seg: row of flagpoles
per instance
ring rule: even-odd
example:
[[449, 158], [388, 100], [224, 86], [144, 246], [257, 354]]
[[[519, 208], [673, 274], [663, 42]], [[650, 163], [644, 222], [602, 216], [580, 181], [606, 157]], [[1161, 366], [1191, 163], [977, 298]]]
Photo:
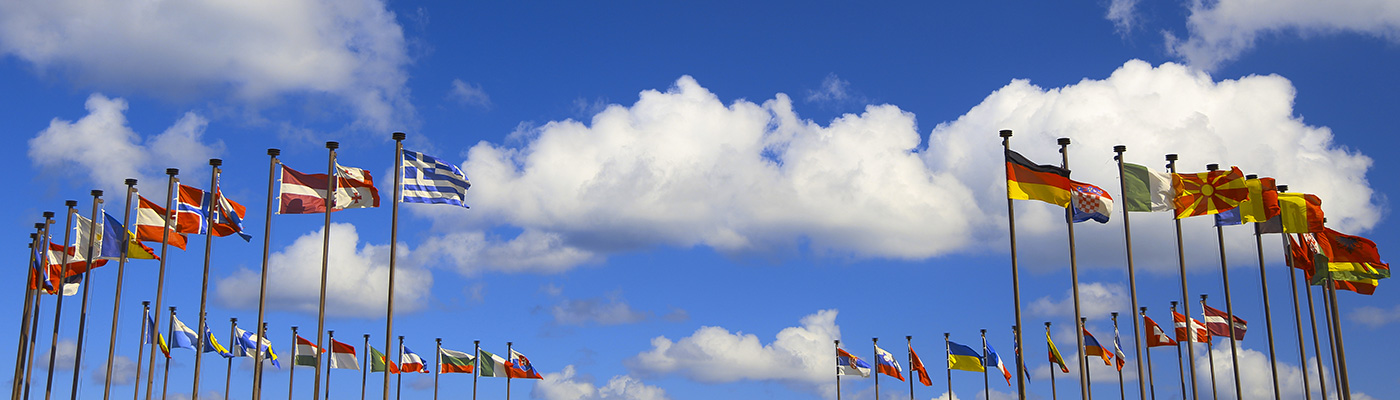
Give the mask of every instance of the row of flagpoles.
[[[103, 398], [111, 398], [111, 385], [125, 265], [129, 259], [154, 259], [160, 261], [152, 316], [148, 316], [153, 333], [163, 307], [165, 272], [170, 245], [185, 250], [188, 234], [203, 234], [206, 238], [197, 332], [209, 332], [205, 321], [212, 237], [238, 235], [248, 242], [253, 237], [244, 231], [245, 207], [223, 196], [219, 186], [222, 160], [211, 159], [210, 191], [179, 184], [178, 169], [166, 169], [168, 180], [164, 207], [138, 194], [135, 179], [126, 179], [126, 201], [121, 222], [103, 210], [102, 190], [92, 190], [93, 202], [91, 217], [80, 216], [75, 199], [67, 201], [62, 243], [53, 243], [51, 229], [56, 213], [46, 211], [31, 238], [30, 268], [26, 268], [25, 293], [13, 386], [12, 399], [29, 398], [42, 294], [64, 294], [55, 299], [53, 328], [44, 398], [52, 398], [54, 366], [64, 297], [82, 292], [71, 398], [76, 400], [85, 339], [88, 296], [93, 269], [117, 259], [113, 313]], [[338, 165], [336, 156], [337, 142], [327, 142], [328, 165], [326, 174], [305, 174], [281, 165], [279, 149], [269, 149], [268, 193], [256, 327], [265, 327], [266, 293], [272, 214], [324, 214], [324, 229], [317, 331], [324, 333], [331, 212], [352, 208], [378, 208], [380, 198], [368, 170]], [[395, 144], [395, 177], [392, 207], [385, 334], [385, 349], [392, 348], [398, 209], [401, 202], [465, 206], [464, 195], [471, 183], [457, 166], [428, 155], [403, 149], [404, 133], [393, 133]], [[150, 400], [156, 346], [145, 350], [147, 384], [145, 399]], [[195, 354], [192, 400], [199, 395], [203, 351]], [[254, 363], [252, 399], [260, 399], [263, 363]], [[319, 399], [321, 363], [315, 364], [315, 399]], [[316, 335], [314, 348], [325, 348], [323, 339], [330, 335]], [[205, 334], [194, 338], [194, 348], [204, 348]], [[253, 346], [253, 358], [262, 359], [263, 346]], [[383, 379], [384, 399], [388, 399], [389, 377]], [[161, 243], [158, 252], [142, 242]]]

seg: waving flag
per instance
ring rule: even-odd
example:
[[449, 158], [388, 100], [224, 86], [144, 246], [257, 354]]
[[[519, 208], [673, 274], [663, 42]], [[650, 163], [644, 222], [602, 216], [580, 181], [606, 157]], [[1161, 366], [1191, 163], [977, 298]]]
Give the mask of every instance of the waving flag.
[[[1189, 318], [1190, 327], [1188, 332], [1188, 317], [1173, 311], [1173, 317], [1175, 325], [1175, 335], [1177, 341], [1191, 341], [1204, 343], [1210, 341], [1210, 334], [1205, 325], [1193, 318]], [[1186, 339], [1189, 331], [1190, 339]]]
[[170, 333], [171, 345], [174, 348], [184, 348], [194, 350], [198, 342], [199, 336], [197, 332], [186, 325], [177, 318], [172, 315], [173, 324], [173, 328]]
[[1070, 207], [1072, 186], [1068, 170], [1056, 166], [1035, 164], [1018, 153], [1007, 149], [1005, 153], [1005, 159], [1008, 190], [1008, 198], [1019, 200], [1037, 200], [1064, 207]]
[[1075, 181], [1072, 181], [1072, 222], [1083, 222], [1091, 219], [1100, 223], [1107, 223], [1112, 213], [1113, 205], [1113, 200], [1109, 194], [1101, 188], [1094, 185]]
[[462, 171], [457, 166], [423, 153], [403, 150], [403, 176], [400, 201], [407, 203], [450, 204], [469, 208], [464, 202], [464, 194], [471, 186], [470, 182]]
[[1271, 219], [1266, 223], [1260, 226], [1263, 233], [1316, 233], [1323, 232], [1324, 227], [1325, 214], [1321, 207], [1322, 200], [1318, 196], [1304, 193], [1278, 193], [1277, 198], [1279, 206], [1279, 213], [1277, 218]]
[[401, 372], [398, 365], [392, 362], [388, 361], [386, 356], [372, 346], [370, 348], [370, 360], [371, 368], [370, 372], [387, 372], [390, 374], [397, 374]]
[[1164, 332], [1151, 318], [1144, 315], [1144, 324], [1146, 328], [1146, 337], [1145, 344], [1149, 347], [1174, 346], [1178, 343]]
[[319, 364], [318, 352], [324, 353], [325, 350], [319, 348], [312, 342], [298, 335], [296, 337], [296, 345], [293, 350], [292, 356], [294, 365], [300, 365], [304, 366], [317, 367]]
[[1085, 345], [1085, 350], [1084, 354], [1091, 356], [1095, 355], [1100, 356], [1106, 365], [1112, 365], [1111, 360], [1113, 357], [1113, 353], [1102, 347], [1098, 341], [1085, 329], [1082, 330], [1084, 337]]
[[425, 366], [423, 359], [418, 355], [405, 346], [401, 355], [400, 364], [400, 370], [405, 373], [412, 372], [428, 373], [430, 372]]
[[1274, 178], [1264, 177], [1265, 178], [1247, 179], [1245, 184], [1249, 192], [1248, 198], [1240, 204], [1238, 208], [1243, 222], [1263, 223], [1279, 215], [1281, 211], [1279, 203], [1279, 195]]
[[440, 350], [439, 355], [441, 362], [439, 366], [439, 373], [474, 373], [474, 368], [475, 358], [470, 354], [464, 352], [449, 350], [444, 348]]
[[909, 350], [911, 369], [912, 371], [916, 372], [919, 382], [927, 386], [931, 386], [932, 384], [931, 379], [926, 369], [918, 355], [914, 351], [910, 345]]
[[1248, 198], [1249, 192], [1242, 172], [1236, 166], [1227, 171], [1214, 171], [1191, 174], [1173, 174], [1174, 206], [1177, 219], [1194, 216], [1215, 214], [1238, 207], [1240, 203]]
[[272, 342], [266, 339], [253, 334], [240, 328], [235, 327], [235, 332], [237, 337], [233, 345], [235, 354], [239, 357], [255, 357], [258, 350], [256, 347], [261, 346], [261, 352], [263, 355], [263, 359], [271, 361], [274, 367], [280, 369], [280, 364], [277, 353], [272, 347]]
[[876, 372], [891, 376], [904, 381], [902, 369], [899, 364], [890, 353], [876, 346], [875, 349], [877, 357]]
[[948, 369], [953, 369], [977, 372], [984, 372], [985, 368], [982, 356], [975, 350], [970, 347], [945, 340], [947, 347], [947, 353]]
[[204, 337], [208, 339], [204, 343], [204, 352], [213, 352], [225, 357], [234, 357], [234, 354], [218, 342], [216, 336], [210, 331], [210, 327], [206, 322], [205, 326]]
[[[278, 214], [298, 214], [321, 213], [326, 211], [326, 200], [328, 178], [326, 174], [304, 174], [284, 166], [280, 187]], [[369, 172], [358, 168], [344, 167], [336, 164], [336, 185], [331, 211], [337, 211], [349, 208], [370, 208], [379, 206], [379, 196]]]
[[853, 375], [863, 377], [869, 377], [871, 369], [870, 365], [856, 356], [850, 354], [843, 349], [837, 348], [837, 355], [836, 359], [837, 367], [837, 375]]
[[144, 339], [146, 344], [151, 344], [158, 347], [162, 352], [166, 358], [170, 358], [170, 347], [166, 340], [160, 333], [155, 323], [153, 315], [147, 311], [146, 316], [146, 321], [147, 325], [146, 329], [147, 335]]
[[358, 370], [359, 368], [355, 349], [353, 346], [331, 339], [330, 358], [330, 368], [343, 369], [351, 369]]
[[244, 232], [242, 221], [246, 214], [246, 209], [243, 205], [228, 199], [218, 192], [218, 212], [214, 213], [211, 207], [214, 203], [211, 199], [211, 193], [197, 188], [184, 185], [179, 185], [176, 211], [177, 223], [176, 231], [183, 233], [196, 234], [207, 234], [209, 228], [205, 226], [206, 216], [213, 214], [213, 231], [215, 236], [222, 237], [237, 234], [246, 241], [251, 241], [251, 235]]
[[1125, 210], [1132, 212], [1159, 212], [1172, 210], [1172, 200], [1174, 196], [1171, 185], [1173, 181], [1169, 173], [1155, 171], [1138, 164], [1124, 163], [1124, 185], [1123, 202]]
[[1114, 350], [1115, 364], [1118, 371], [1121, 371], [1126, 362], [1126, 356], [1122, 350], [1120, 341], [1119, 332], [1115, 324], [1114, 334], [1115, 332], [1114, 341]]
[[1247, 322], [1237, 316], [1233, 317], [1233, 324], [1228, 322], [1228, 315], [1226, 312], [1203, 305], [1205, 324], [1211, 335], [1216, 336], [1231, 337], [1235, 340], [1243, 340], [1247, 327]]
[[31, 270], [29, 289], [37, 290], [42, 286], [45, 292], [52, 294], [54, 291], [54, 284], [50, 279], [49, 268], [47, 267], [49, 264], [46, 260], [48, 254], [47, 250], [43, 255], [39, 255], [39, 250], [37, 246], [31, 248], [31, 257], [33, 260], [31, 264]]
[[1010, 385], [1012, 376], [1005, 364], [990, 344], [986, 344], [988, 355], [987, 353], [986, 367], [991, 367], [1001, 371], [1009, 387]]
[[1049, 361], [1054, 364], [1058, 365], [1063, 373], [1068, 373], [1069, 371], [1062, 356], [1053, 342], [1047, 328], [1046, 334], [1049, 357]]
[[507, 366], [508, 361], [501, 357], [483, 350], [479, 350], [478, 361], [478, 376], [485, 377], [509, 377]]
[[[161, 242], [166, 235], [165, 232], [167, 209], [138, 195], [138, 203], [136, 228], [137, 240], [147, 242]], [[185, 251], [187, 239], [185, 235], [176, 231], [176, 224], [170, 223], [167, 244]]]
[[528, 358], [521, 353], [512, 349], [510, 352], [510, 361], [507, 367], [507, 374], [509, 378], [524, 379], [544, 379], [533, 366]]
[[[1323, 284], [1323, 280], [1330, 272], [1336, 289], [1352, 291], [1364, 295], [1373, 294], [1381, 279], [1388, 278], [1391, 272], [1387, 263], [1332, 261], [1328, 255], [1332, 246], [1324, 244], [1327, 240], [1320, 238], [1318, 234], [1298, 234], [1298, 240], [1289, 235], [1289, 247], [1292, 254], [1293, 267], [1303, 270], [1309, 283], [1315, 285]], [[1358, 242], [1351, 245], [1362, 246]], [[1365, 238], [1355, 237], [1368, 242]]]
[[138, 241], [134, 232], [125, 229], [120, 222], [111, 215], [104, 212], [104, 216], [102, 248], [100, 254], [101, 258], [109, 260], [120, 258], [124, 252], [128, 259], [158, 259], [154, 250]]

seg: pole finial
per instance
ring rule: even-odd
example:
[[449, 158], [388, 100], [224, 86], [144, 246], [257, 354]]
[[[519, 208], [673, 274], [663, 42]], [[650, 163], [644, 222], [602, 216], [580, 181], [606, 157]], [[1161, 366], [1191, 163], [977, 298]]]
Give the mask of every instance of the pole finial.
[[1288, 188], [1288, 185], [1284, 184], [1280, 184], [1282, 185], [1275, 185], [1279, 193], [1287, 192]]
[[1251, 180], [1258, 179], [1258, 175], [1256, 174], [1248, 174], [1244, 177], [1248, 180]]
[[1043, 324], [1047, 327], [1047, 328], [1051, 326], [1051, 322], [1048, 321]]
[[1140, 311], [1143, 313], [1145, 313], [1147, 311], [1147, 307], [1143, 306], [1145, 307], [1140, 307]]
[[103, 191], [101, 190], [91, 190], [91, 195], [95, 197], [100, 197], [103, 195]]
[[1211, 163], [1213, 164], [1207, 164], [1206, 167], [1208, 171], [1215, 171], [1219, 169], [1219, 164]]
[[64, 202], [66, 206], [71, 208], [72, 207], [76, 207], [79, 203], [75, 200], [68, 200]]
[[1118, 153], [1122, 153], [1126, 151], [1126, 146], [1124, 145], [1115, 145], [1114, 148], [1114, 152]]
[[406, 134], [402, 132], [394, 132], [392, 135], [393, 140], [397, 141], [401, 141], [405, 139], [406, 138]]
[[51, 211], [46, 211], [42, 213], [43, 217], [47, 219], [50, 219], [54, 217], [55, 213]]
[[43, 223], [36, 223], [34, 224], [36, 229], [40, 229], [44, 228], [45, 224]]
[[912, 335], [906, 335], [906, 339], [908, 340], [912, 340]]
[[138, 183], [137, 179], [131, 178], [127, 178], [124, 183], [128, 186], [134, 186]]
[[1070, 144], [1071, 142], [1072, 141], [1068, 138], [1057, 138], [1057, 143], [1062, 146], [1066, 146]]
[[166, 170], [166, 174], [170, 176], [173, 176], [178, 175], [180, 169], [176, 168], [167, 168]]
[[1200, 297], [1202, 301], [1205, 301], [1207, 299], [1208, 295], [1206, 294], [1201, 294]]
[[980, 332], [985, 335], [986, 331], [986, 329], [980, 329]]
[[1008, 129], [1004, 130], [1000, 130], [999, 132], [999, 136], [1003, 138], [1008, 138], [1012, 136], [1013, 136], [1013, 131]]
[[271, 148], [267, 149], [267, 154], [270, 156], [279, 156], [280, 154], [280, 149], [274, 148]]
[[151, 301], [142, 301], [143, 306], [149, 306], [150, 302]]
[[333, 150], [338, 149], [339, 143], [335, 141], [330, 141], [326, 142], [326, 148], [329, 149]]
[[222, 164], [222, 160], [220, 159], [215, 158], [209, 160], [209, 165], [216, 167], [221, 166]]

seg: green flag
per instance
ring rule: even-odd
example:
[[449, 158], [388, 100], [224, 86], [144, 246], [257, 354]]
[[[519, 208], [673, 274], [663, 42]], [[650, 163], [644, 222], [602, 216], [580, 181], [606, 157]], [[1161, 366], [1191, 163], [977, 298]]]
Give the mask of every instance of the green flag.
[[478, 363], [479, 363], [478, 372], [479, 376], [484, 377], [507, 377], [507, 370], [505, 366], [506, 359], [483, 350], [479, 350]]
[[1128, 163], [1124, 163], [1123, 169], [1124, 187], [1123, 199], [1124, 209], [1131, 212], [1156, 212], [1169, 211], [1173, 209], [1171, 201], [1174, 197], [1171, 186], [1171, 175], [1167, 173], [1154, 171], [1142, 165]]
[[[371, 346], [370, 348], [371, 354], [371, 372], [384, 372], [386, 369], [386, 356], [376, 349]], [[391, 375], [399, 373], [399, 370], [396, 364], [392, 362], [387, 362], [387, 369]]]

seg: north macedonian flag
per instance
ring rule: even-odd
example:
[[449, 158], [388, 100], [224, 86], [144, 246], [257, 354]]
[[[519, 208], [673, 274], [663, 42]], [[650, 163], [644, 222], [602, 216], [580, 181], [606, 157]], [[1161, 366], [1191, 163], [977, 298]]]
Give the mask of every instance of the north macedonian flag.
[[1191, 174], [1173, 174], [1173, 184], [1174, 196], [1173, 203], [1177, 219], [1195, 216], [1217, 214], [1237, 207], [1249, 197], [1249, 191], [1243, 174], [1236, 166], [1227, 171], [1214, 171]]
[[1008, 198], [1019, 200], [1037, 200], [1065, 207], [1070, 207], [1072, 197], [1071, 192], [1073, 185], [1069, 178], [1070, 171], [1056, 166], [1035, 164], [1016, 152], [1009, 149], [1005, 151]]

